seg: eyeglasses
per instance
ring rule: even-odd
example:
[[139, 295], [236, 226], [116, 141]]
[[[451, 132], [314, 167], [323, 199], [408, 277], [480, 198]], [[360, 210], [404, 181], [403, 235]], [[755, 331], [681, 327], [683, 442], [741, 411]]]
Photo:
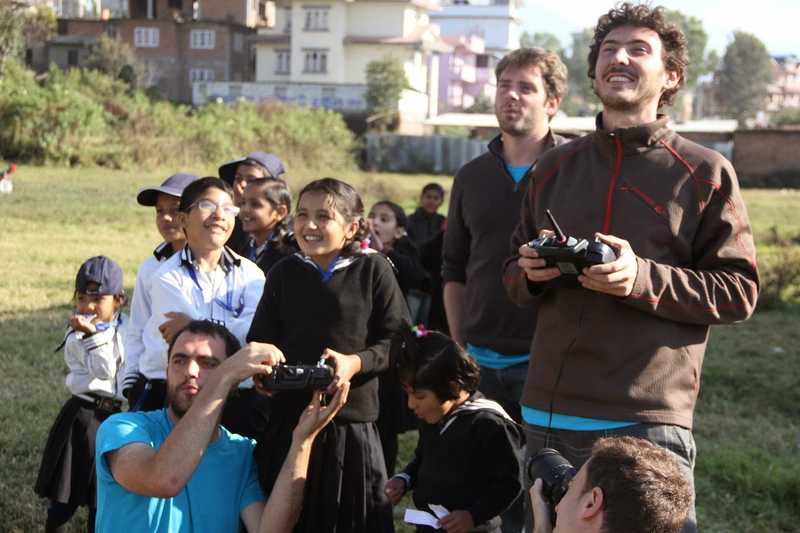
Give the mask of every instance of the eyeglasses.
[[240, 208], [232, 204], [219, 205], [210, 200], [204, 199], [205, 200], [200, 200], [191, 205], [209, 214], [217, 212], [220, 208], [226, 216], [233, 217], [237, 216], [240, 212]]

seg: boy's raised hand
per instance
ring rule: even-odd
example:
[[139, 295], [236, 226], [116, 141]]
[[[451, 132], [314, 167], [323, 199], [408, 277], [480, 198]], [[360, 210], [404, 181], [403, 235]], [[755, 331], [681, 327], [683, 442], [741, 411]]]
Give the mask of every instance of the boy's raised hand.
[[91, 321], [91, 317], [87, 317], [80, 314], [76, 314], [71, 316], [69, 320], [69, 326], [75, 331], [84, 333], [84, 335], [88, 336], [93, 335], [96, 331], [96, 327]]
[[393, 477], [387, 481], [384, 490], [384, 492], [392, 505], [396, 505], [400, 501], [406, 490], [406, 485], [405, 480], [399, 477]]
[[170, 344], [177, 333], [185, 327], [192, 319], [191, 317], [183, 313], [177, 312], [168, 312], [163, 314], [167, 320], [160, 325], [158, 329], [166, 343]]

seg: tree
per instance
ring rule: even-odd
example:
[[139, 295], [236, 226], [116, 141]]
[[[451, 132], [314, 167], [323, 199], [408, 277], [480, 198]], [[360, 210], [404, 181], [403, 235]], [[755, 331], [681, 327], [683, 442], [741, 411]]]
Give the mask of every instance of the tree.
[[464, 112], [469, 113], [490, 113], [488, 114], [494, 113], [494, 102], [489, 98], [483, 95], [479, 95], [475, 100], [473, 104], [464, 110]]
[[694, 16], [687, 16], [676, 10], [667, 10], [666, 15], [669, 20], [678, 25], [686, 37], [688, 46], [689, 64], [685, 74], [685, 82], [687, 87], [694, 88], [699, 77], [708, 72], [707, 65], [705, 58], [705, 50], [708, 40], [708, 36], [703, 27], [702, 21]]
[[397, 112], [397, 108], [402, 92], [408, 85], [403, 64], [399, 59], [388, 56], [380, 60], [375, 60], [368, 63], [366, 69], [367, 88], [365, 98], [369, 115], [366, 121], [381, 131], [385, 131], [394, 121]]
[[125, 81], [132, 88], [137, 87], [137, 80], [141, 80], [144, 68], [129, 45], [117, 39], [112, 38], [104, 34], [100, 36], [92, 50], [87, 61], [87, 68], [98, 70], [108, 75]]
[[582, 32], [572, 33], [572, 44], [568, 55], [564, 54], [564, 61], [568, 69], [568, 78], [569, 86], [567, 95], [560, 108], [569, 115], [592, 115], [600, 109], [600, 104], [594, 92], [592, 82], [588, 75], [588, 61], [589, 47], [593, 40], [594, 28], [585, 28]]
[[6, 60], [14, 58], [20, 59], [25, 46], [24, 31], [24, 25], [25, 17], [22, 3], [20, 2], [5, 0], [0, 0], [0, 67], [1, 69]]
[[764, 44], [755, 36], [745, 32], [735, 31], [733, 40], [726, 49], [720, 68], [715, 77], [715, 95], [723, 114], [735, 118], [743, 125], [765, 107], [768, 94], [768, 86], [772, 80], [771, 59]]
[[54, 31], [56, 26], [56, 18], [53, 10], [45, 6], [38, 6], [28, 7], [24, 3], [13, 0], [0, 0], [0, 69], [6, 60], [13, 58], [22, 59], [27, 43], [39, 42], [44, 43]]
[[521, 47], [530, 48], [537, 47], [554, 52], [563, 57], [563, 48], [561, 43], [557, 36], [548, 32], [538, 32], [531, 34], [526, 31], [524, 31], [520, 39]]

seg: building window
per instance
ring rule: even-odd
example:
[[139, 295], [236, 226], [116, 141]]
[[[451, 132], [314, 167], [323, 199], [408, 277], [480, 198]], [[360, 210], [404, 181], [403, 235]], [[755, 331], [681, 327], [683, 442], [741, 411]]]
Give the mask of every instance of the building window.
[[239, 33], [235, 33], [233, 37], [233, 48], [235, 52], [242, 52], [244, 48], [244, 39], [243, 35]]
[[191, 30], [190, 35], [190, 47], [193, 49], [214, 49], [215, 45], [215, 30]]
[[308, 7], [304, 9], [304, 19], [305, 21], [304, 30], [309, 31], [327, 31], [328, 29], [329, 7]]
[[214, 71], [210, 69], [194, 68], [189, 70], [189, 76], [190, 82], [207, 82], [214, 81]]
[[486, 54], [480, 54], [476, 56], [476, 67], [479, 68], [487, 68], [489, 64], [489, 56]]
[[79, 53], [77, 49], [70, 49], [67, 53], [67, 66], [78, 66]]
[[327, 50], [304, 50], [304, 73], [327, 73]]
[[290, 69], [291, 59], [290, 50], [286, 49], [276, 50], [276, 63], [275, 74], [290, 74]]
[[292, 20], [292, 12], [291, 8], [286, 8], [285, 11], [285, 23], [284, 30], [283, 28], [284, 33], [289, 33], [291, 32]]
[[134, 47], [151, 48], [157, 48], [159, 45], [159, 28], [137, 27], [134, 31]]

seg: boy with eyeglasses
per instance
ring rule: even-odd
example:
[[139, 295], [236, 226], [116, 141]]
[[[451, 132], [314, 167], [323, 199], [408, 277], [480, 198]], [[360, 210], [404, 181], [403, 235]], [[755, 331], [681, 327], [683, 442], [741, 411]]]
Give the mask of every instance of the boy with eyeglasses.
[[[139, 371], [149, 382], [166, 379], [167, 347], [177, 333], [192, 320], [208, 320], [225, 326], [243, 344], [262, 292], [265, 279], [263, 272], [252, 262], [240, 256], [225, 246], [231, 234], [239, 209], [233, 202], [231, 186], [219, 178], [207, 177], [193, 182], [184, 190], [179, 203], [179, 219], [186, 237], [186, 246], [163, 263], [153, 277], [150, 292], [152, 312], [144, 330], [142, 338], [145, 349], [139, 362]], [[146, 406], [163, 407], [164, 395], [153, 386], [142, 393], [156, 396], [141, 403]], [[254, 433], [247, 420], [239, 428], [228, 428], [235, 432]], [[239, 386], [243, 389], [252, 389], [252, 381], [248, 379]], [[228, 403], [226, 409], [240, 410], [235, 400]], [[241, 395], [247, 397], [256, 393], [241, 390]]]

